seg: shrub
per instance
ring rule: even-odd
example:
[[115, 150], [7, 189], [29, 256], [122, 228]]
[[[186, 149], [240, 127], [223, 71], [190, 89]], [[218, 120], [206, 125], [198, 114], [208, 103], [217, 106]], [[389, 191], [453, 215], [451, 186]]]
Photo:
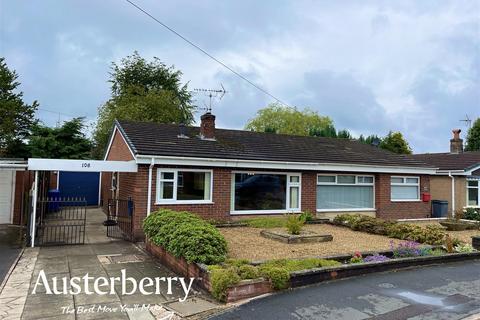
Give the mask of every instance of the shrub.
[[470, 253], [476, 251], [472, 246], [473, 245], [467, 244], [459, 244], [454, 247], [455, 252], [464, 253]]
[[241, 280], [234, 267], [229, 268], [224, 268], [216, 269], [211, 272], [210, 278], [212, 289], [212, 295], [217, 299], [221, 301], [225, 301], [227, 297], [227, 289], [231, 286], [235, 285]]
[[242, 265], [239, 267], [238, 268], [238, 274], [242, 280], [249, 279], [255, 279], [259, 277], [260, 277], [260, 273], [257, 267], [250, 265], [249, 265], [245, 264], [247, 265]]
[[247, 265], [250, 264], [250, 261], [246, 259], [234, 259], [230, 258], [225, 261], [225, 265], [229, 266], [233, 266], [238, 268], [239, 267], [243, 265]]
[[463, 211], [463, 218], [469, 220], [473, 220], [480, 221], [480, 209], [476, 208], [465, 208]]
[[312, 221], [314, 218], [313, 214], [309, 211], [307, 209], [304, 213], [303, 211], [300, 216], [304, 219], [305, 222]]
[[171, 210], [163, 209], [148, 216], [144, 221], [143, 228], [148, 238], [155, 244], [163, 247], [169, 252], [177, 257], [183, 257], [189, 262], [196, 262], [208, 264], [214, 264], [223, 262], [225, 260], [227, 251], [227, 243], [222, 234], [214, 227], [193, 214], [186, 212], [176, 212]]
[[287, 215], [286, 223], [286, 227], [289, 234], [296, 235], [300, 234], [301, 231], [305, 223], [305, 222], [304, 218], [300, 215], [291, 214]]
[[305, 259], [283, 259], [271, 260], [262, 265], [264, 266], [266, 265], [279, 267], [284, 268], [290, 272], [317, 268], [326, 267], [330, 267], [334, 266], [341, 265], [341, 263], [337, 261], [333, 260], [329, 260], [316, 258], [307, 258]]
[[364, 260], [361, 253], [357, 251], [350, 259], [350, 263], [354, 264], [356, 263], [360, 263], [364, 262]]
[[391, 241], [390, 244], [391, 249], [394, 257], [397, 258], [414, 257], [423, 255], [422, 254], [422, 250], [419, 246], [419, 243], [412, 241], [408, 241], [402, 242], [395, 246], [393, 241]]
[[277, 290], [283, 289], [287, 288], [289, 284], [290, 274], [286, 268], [273, 265], [269, 264], [264, 264], [259, 267], [260, 274], [264, 277], [270, 280], [273, 288]]

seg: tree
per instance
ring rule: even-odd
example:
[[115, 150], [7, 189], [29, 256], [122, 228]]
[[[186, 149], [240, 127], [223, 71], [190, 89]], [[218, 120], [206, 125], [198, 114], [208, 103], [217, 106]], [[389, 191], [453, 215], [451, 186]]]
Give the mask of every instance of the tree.
[[25, 140], [30, 135], [32, 127], [37, 123], [35, 115], [38, 105], [36, 100], [30, 105], [23, 102], [23, 92], [15, 92], [20, 84], [17, 80], [18, 76], [14, 70], [10, 70], [7, 65], [4, 58], [0, 58], [0, 157], [13, 157], [24, 158], [28, 157], [28, 151], [26, 147]]
[[322, 128], [312, 128], [309, 133], [310, 136], [323, 137], [337, 138], [337, 132], [333, 124], [331, 125], [327, 125], [326, 127]]
[[83, 132], [85, 127], [83, 118], [75, 118], [71, 120], [64, 122], [61, 127], [53, 128], [38, 124], [33, 128], [32, 133], [29, 139], [28, 147], [32, 157], [37, 158], [49, 158], [72, 159], [87, 159], [91, 157], [92, 143], [89, 139], [88, 140]]
[[337, 138], [346, 139], [353, 139], [353, 137], [349, 131], [345, 129], [338, 131], [337, 136]]
[[465, 151], [479, 151], [480, 149], [480, 118], [477, 118], [474, 122], [472, 127], [468, 130], [466, 145]]
[[380, 144], [380, 148], [399, 154], [409, 154], [413, 153], [408, 143], [400, 132], [394, 132], [390, 131], [386, 137], [382, 139], [381, 143]]
[[256, 117], [252, 119], [247, 123], [246, 128], [248, 130], [259, 132], [273, 132], [281, 134], [287, 134], [305, 136], [311, 135], [314, 132], [319, 132], [326, 129], [330, 126], [333, 126], [332, 120], [328, 117], [320, 116], [318, 113], [307, 108], [300, 112], [297, 108], [283, 106], [277, 103], [273, 103], [265, 108], [258, 111]]
[[112, 97], [106, 103], [100, 107], [96, 127], [94, 131], [94, 140], [96, 145], [95, 152], [95, 157], [101, 157], [106, 147], [115, 119], [165, 123], [177, 123], [192, 124], [194, 120], [193, 115], [194, 108], [191, 95], [186, 84], [182, 85], [181, 80], [182, 73], [173, 67], [168, 67], [156, 57], [150, 62], [143, 58], [135, 51], [134, 54], [123, 59], [120, 64], [112, 63], [112, 68], [110, 80]]

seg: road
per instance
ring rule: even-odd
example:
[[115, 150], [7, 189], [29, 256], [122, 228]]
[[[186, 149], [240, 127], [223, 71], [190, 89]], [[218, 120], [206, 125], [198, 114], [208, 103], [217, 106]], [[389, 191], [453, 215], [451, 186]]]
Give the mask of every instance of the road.
[[14, 262], [21, 250], [17, 244], [18, 236], [18, 229], [14, 227], [8, 227], [4, 225], [0, 225], [0, 285], [3, 281], [5, 276]]
[[[348, 279], [338, 280], [283, 292], [260, 299], [255, 300], [211, 318], [217, 320], [225, 320], [260, 319], [264, 320], [295, 319], [319, 320], [324, 319], [334, 320], [338, 319], [359, 320], [364, 319], [387, 320], [413, 319], [417, 320], [440, 319], [461, 319], [469, 316], [473, 319], [480, 319], [480, 261], [473, 261], [432, 266], [385, 273], [367, 275]], [[477, 318], [472, 314], [479, 314]]]

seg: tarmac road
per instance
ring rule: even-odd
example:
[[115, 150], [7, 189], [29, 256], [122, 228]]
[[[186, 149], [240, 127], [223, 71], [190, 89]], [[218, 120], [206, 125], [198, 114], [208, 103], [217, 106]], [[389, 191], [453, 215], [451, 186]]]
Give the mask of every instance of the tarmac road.
[[2, 283], [7, 273], [17, 257], [21, 250], [17, 242], [18, 238], [18, 229], [15, 227], [9, 227], [4, 225], [0, 225], [0, 284]]

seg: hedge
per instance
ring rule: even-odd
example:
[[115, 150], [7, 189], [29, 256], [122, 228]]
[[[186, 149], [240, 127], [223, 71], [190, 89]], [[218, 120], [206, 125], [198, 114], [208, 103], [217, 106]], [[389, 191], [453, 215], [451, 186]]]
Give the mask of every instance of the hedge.
[[441, 227], [430, 225], [423, 228], [415, 224], [401, 223], [379, 219], [363, 215], [342, 214], [335, 217], [333, 221], [335, 224], [345, 226], [351, 228], [352, 230], [387, 236], [393, 238], [404, 240], [409, 240], [432, 245], [438, 245], [443, 244], [446, 234]]
[[143, 228], [146, 236], [155, 244], [161, 246], [170, 253], [177, 257], [183, 257], [190, 263], [195, 262], [207, 264], [216, 264], [225, 261], [227, 253], [227, 243], [224, 237], [215, 227], [193, 214], [185, 211], [179, 212], [167, 209], [161, 209], [149, 215], [144, 221]]

